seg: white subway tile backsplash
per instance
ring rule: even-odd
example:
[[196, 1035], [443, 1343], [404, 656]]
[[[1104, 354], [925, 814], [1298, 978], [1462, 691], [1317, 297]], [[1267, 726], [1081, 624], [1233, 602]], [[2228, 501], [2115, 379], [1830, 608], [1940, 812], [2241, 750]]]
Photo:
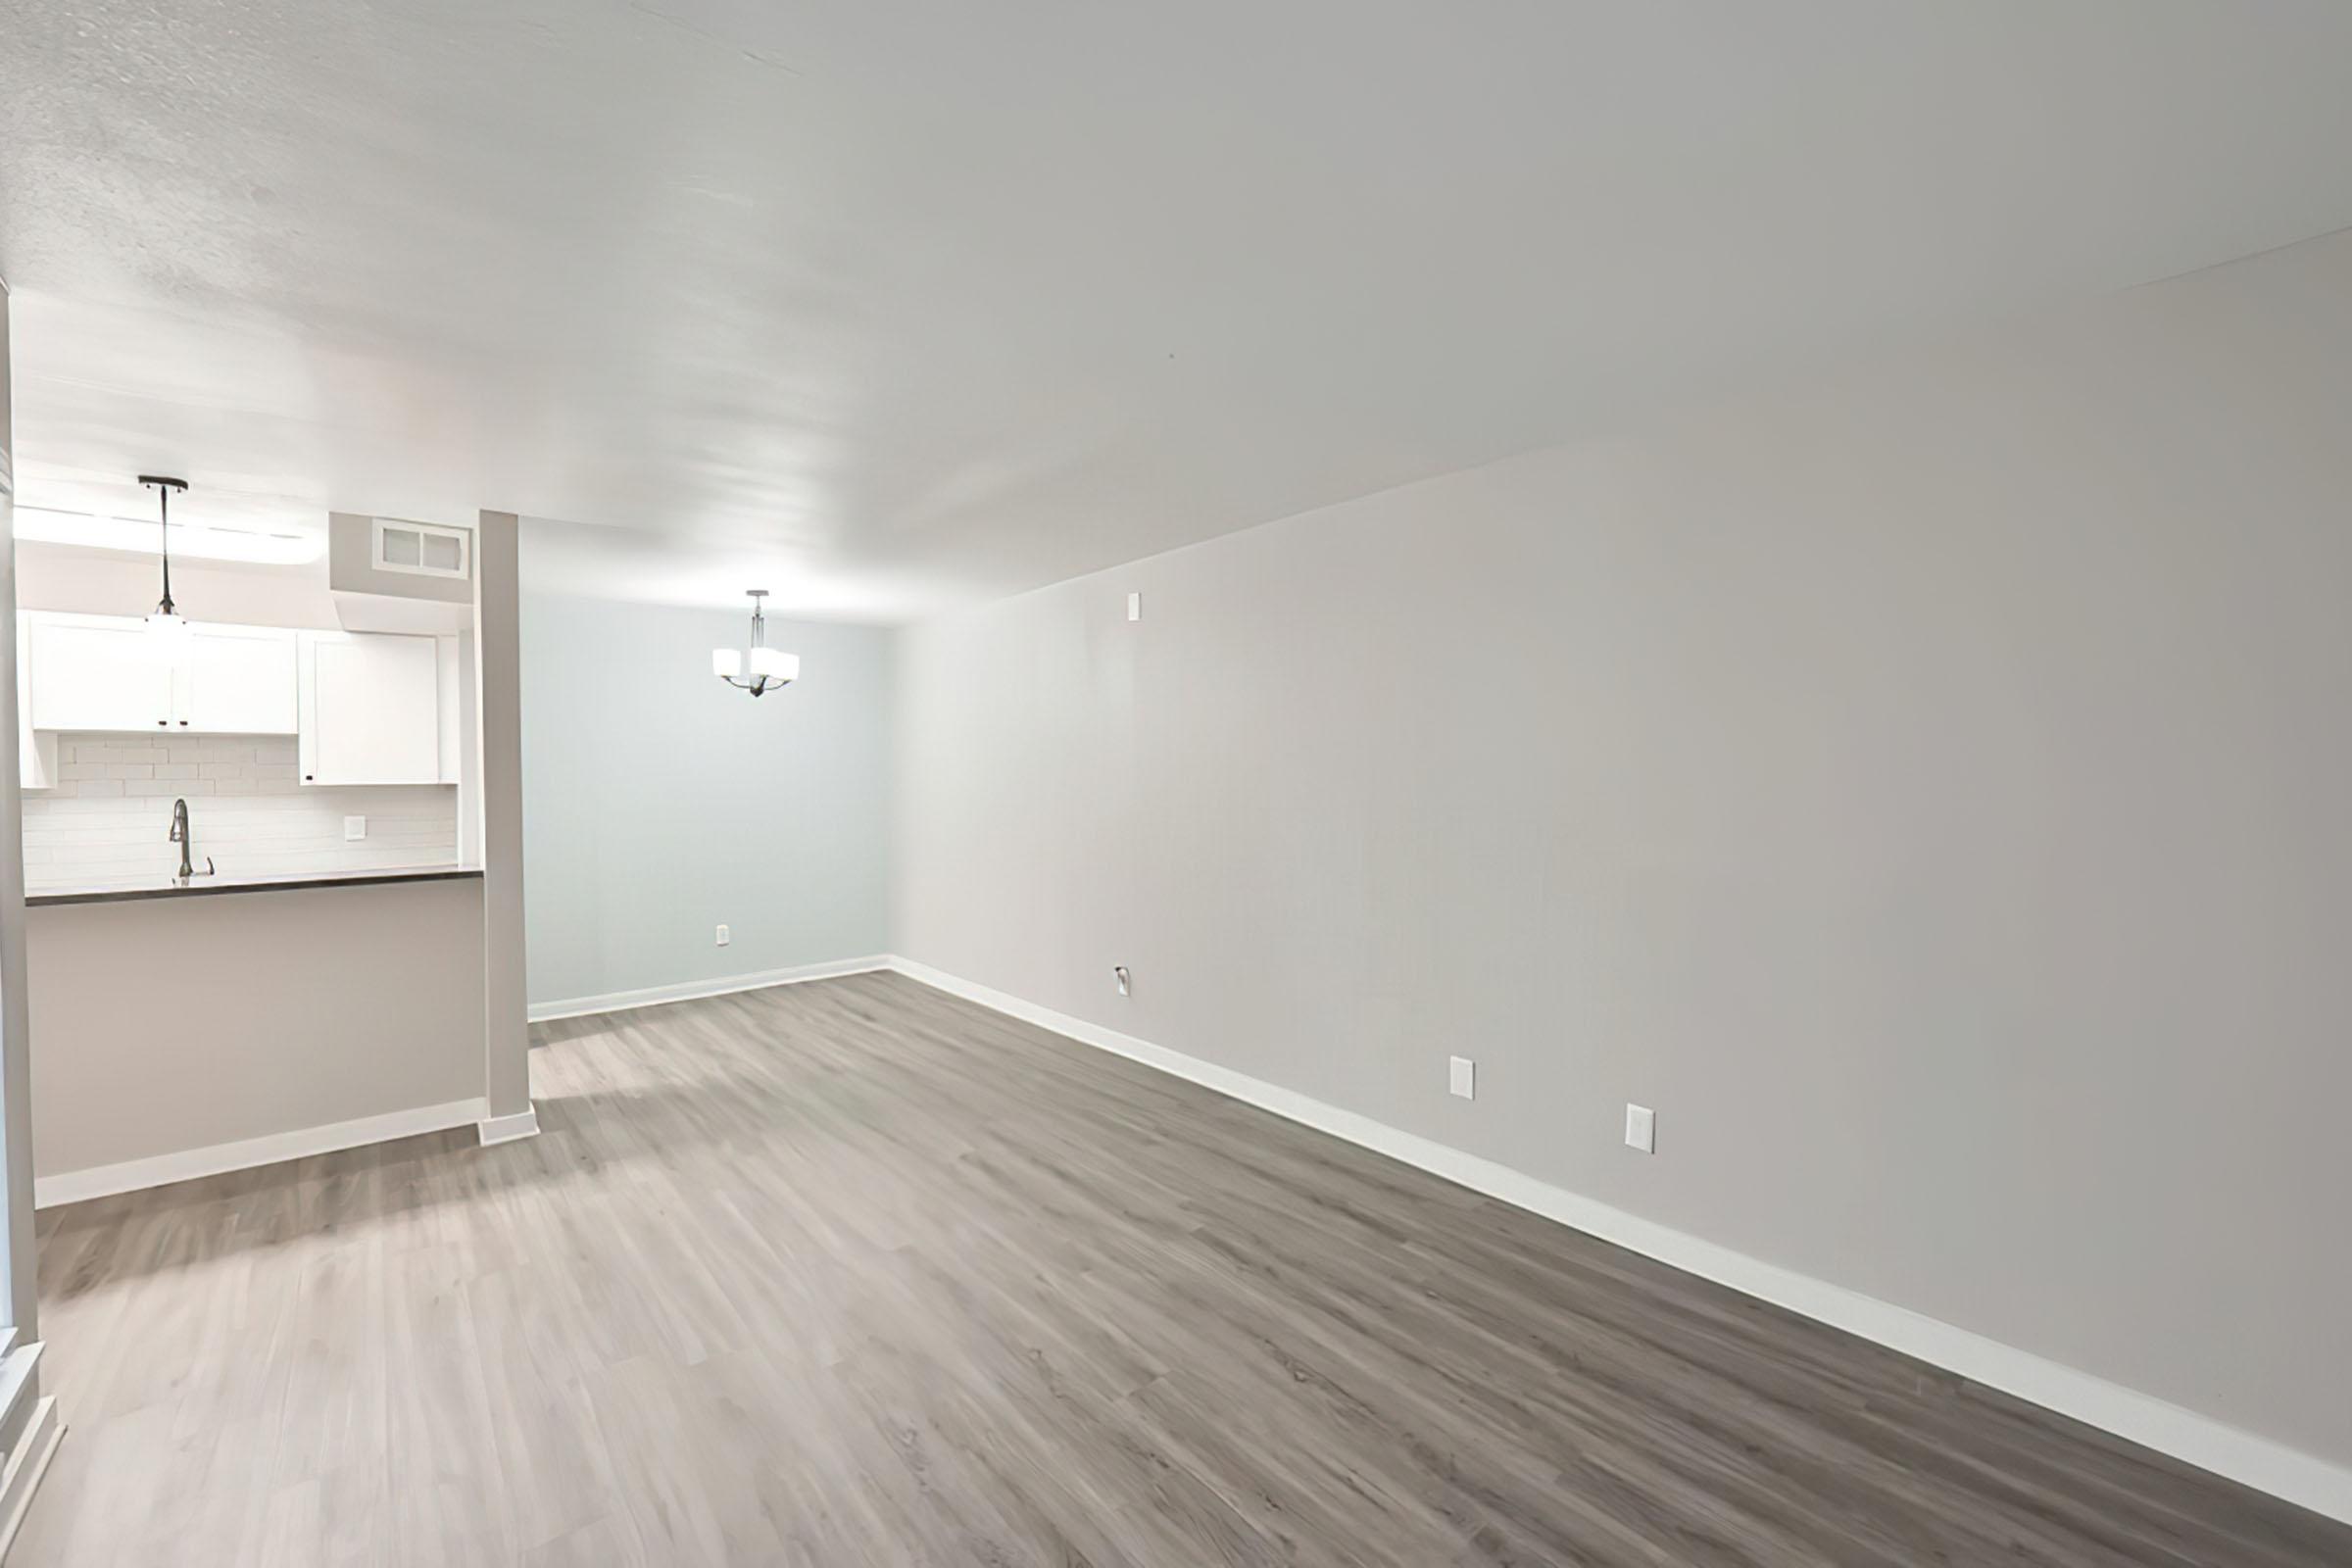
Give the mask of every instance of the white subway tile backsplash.
[[[456, 788], [448, 785], [307, 789], [299, 781], [294, 741], [278, 737], [187, 738], [161, 745], [112, 736], [66, 733], [58, 736], [58, 787], [24, 796], [26, 886], [36, 892], [171, 869], [178, 852], [167, 841], [172, 800], [184, 797], [190, 805], [194, 856], [199, 866], [209, 855], [223, 873], [270, 874], [444, 863], [456, 860]], [[345, 842], [341, 828], [345, 814], [368, 816], [368, 840]]]

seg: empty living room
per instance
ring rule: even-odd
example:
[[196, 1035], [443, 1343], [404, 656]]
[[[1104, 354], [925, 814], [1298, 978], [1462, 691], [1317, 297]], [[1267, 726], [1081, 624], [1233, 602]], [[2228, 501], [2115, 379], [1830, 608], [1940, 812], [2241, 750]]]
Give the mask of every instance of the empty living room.
[[1097, 6], [1048, 0], [0, 0], [0, 1560], [43, 1568], [2352, 1568], [2352, 7], [2314, 0], [1272, 0]]

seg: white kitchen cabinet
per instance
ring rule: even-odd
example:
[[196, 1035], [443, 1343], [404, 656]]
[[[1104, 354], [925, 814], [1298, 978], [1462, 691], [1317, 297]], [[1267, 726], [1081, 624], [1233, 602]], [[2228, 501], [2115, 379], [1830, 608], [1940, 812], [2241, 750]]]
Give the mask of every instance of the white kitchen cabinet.
[[192, 627], [185, 658], [174, 673], [174, 728], [197, 732], [236, 734], [293, 734], [298, 732], [297, 634], [280, 628], [200, 625]]
[[29, 727], [35, 731], [156, 731], [291, 735], [296, 732], [295, 633], [277, 628], [194, 623], [177, 649], [162, 650], [139, 618], [30, 612], [21, 617]]
[[54, 788], [58, 781], [56, 733], [36, 731], [32, 725], [29, 648], [31, 628], [27, 619], [20, 614], [16, 629], [21, 788], [29, 790]]
[[20, 617], [21, 772], [24, 787], [48, 787], [57, 731], [298, 735], [301, 781], [311, 784], [444, 783], [457, 761], [442, 711], [456, 675], [457, 640], [403, 634], [320, 632], [223, 624], [194, 624], [176, 649], [165, 651], [136, 618], [31, 611]]
[[298, 702], [300, 774], [305, 785], [432, 784], [442, 781], [439, 651], [434, 637], [403, 634], [307, 632], [300, 635]]
[[162, 656], [139, 620], [122, 617], [29, 612], [30, 720], [35, 730], [154, 731], [174, 728], [175, 664]]

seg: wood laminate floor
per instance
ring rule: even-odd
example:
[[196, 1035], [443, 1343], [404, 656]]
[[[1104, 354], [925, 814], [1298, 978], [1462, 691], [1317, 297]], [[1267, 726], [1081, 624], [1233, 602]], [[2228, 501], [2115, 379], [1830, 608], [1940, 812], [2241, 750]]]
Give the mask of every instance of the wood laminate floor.
[[487, 1152], [445, 1134], [45, 1212], [40, 1223], [46, 1375], [72, 1425], [12, 1565], [804, 1565], [1630, 1564], [2339, 1565], [2352, 1563], [2352, 1532], [1240, 1104], [888, 975], [868, 975], [547, 1025], [533, 1065], [544, 1135]]

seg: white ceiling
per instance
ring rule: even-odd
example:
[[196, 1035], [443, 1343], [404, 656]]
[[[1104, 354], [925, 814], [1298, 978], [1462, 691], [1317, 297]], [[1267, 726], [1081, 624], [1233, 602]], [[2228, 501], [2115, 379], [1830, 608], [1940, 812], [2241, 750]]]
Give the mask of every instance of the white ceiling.
[[197, 482], [186, 511], [308, 518], [331, 508], [458, 519], [486, 505], [568, 522], [533, 531], [534, 578], [585, 590], [727, 604], [756, 574], [786, 609], [885, 619], [1031, 585], [1609, 424], [1640, 409], [1878, 340], [2177, 272], [2352, 223], [2352, 6], [2198, 0], [1771, 0], [1396, 4], [1374, 0], [1186, 0], [1186, 4], [808, 0], [0, 0], [0, 269], [17, 289], [19, 471], [24, 501], [104, 507], [117, 476], [162, 467]]

